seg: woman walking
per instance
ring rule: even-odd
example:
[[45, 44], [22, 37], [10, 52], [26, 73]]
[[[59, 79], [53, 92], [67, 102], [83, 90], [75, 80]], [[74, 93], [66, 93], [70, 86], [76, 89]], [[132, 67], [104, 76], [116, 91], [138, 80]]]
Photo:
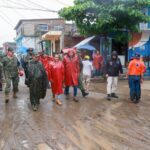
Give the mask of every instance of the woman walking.
[[61, 94], [63, 93], [63, 89], [64, 73], [64, 67], [62, 61], [60, 60], [60, 56], [57, 54], [55, 54], [54, 60], [50, 65], [49, 69], [51, 70], [49, 70], [50, 76], [49, 74], [49, 79], [51, 83], [51, 85], [53, 96], [54, 101], [59, 105], [63, 104], [62, 103], [61, 100]]

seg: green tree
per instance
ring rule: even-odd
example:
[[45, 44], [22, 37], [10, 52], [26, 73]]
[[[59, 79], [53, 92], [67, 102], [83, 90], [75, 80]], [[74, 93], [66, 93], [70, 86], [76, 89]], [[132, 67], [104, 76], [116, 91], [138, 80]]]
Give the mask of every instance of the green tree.
[[80, 33], [84, 35], [105, 35], [106, 37], [111, 34], [116, 40], [121, 41], [127, 42], [129, 40], [130, 34], [127, 33], [135, 32], [139, 31], [139, 23], [149, 21], [149, 17], [144, 14], [142, 10], [150, 6], [150, 0], [74, 0], [74, 6], [66, 7], [62, 9], [59, 11], [59, 15], [69, 21], [71, 20], [75, 22], [77, 26]]

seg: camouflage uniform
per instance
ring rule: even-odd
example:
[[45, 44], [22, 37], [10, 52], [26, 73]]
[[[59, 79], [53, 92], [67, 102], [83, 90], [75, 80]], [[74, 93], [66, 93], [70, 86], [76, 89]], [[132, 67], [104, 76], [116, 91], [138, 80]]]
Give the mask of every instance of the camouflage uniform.
[[0, 53], [0, 91], [2, 91], [2, 83], [3, 75], [3, 71], [2, 73], [3, 69], [2, 58], [2, 56], [3, 58], [2, 53]]
[[47, 77], [46, 72], [43, 65], [38, 60], [34, 60], [34, 58], [29, 64], [28, 68], [29, 82], [30, 97], [30, 101], [33, 108], [33, 110], [37, 110], [38, 108], [39, 103], [40, 105], [40, 98], [44, 98], [46, 94], [47, 84]]
[[87, 92], [86, 94], [83, 84], [82, 80], [83, 82], [83, 66], [82, 59], [80, 55], [80, 54], [79, 50], [78, 53], [79, 65], [80, 69], [78, 79], [78, 87], [81, 91], [83, 97], [87, 96], [88, 94]]
[[19, 80], [18, 71], [20, 64], [16, 56], [14, 56], [11, 58], [10, 58], [7, 56], [5, 56], [2, 61], [3, 63], [3, 67], [5, 79], [6, 84], [5, 91], [5, 96], [6, 104], [9, 100], [9, 95], [11, 88], [11, 82], [12, 80], [13, 90], [13, 94], [14, 98], [16, 98], [16, 94], [18, 91], [18, 86]]

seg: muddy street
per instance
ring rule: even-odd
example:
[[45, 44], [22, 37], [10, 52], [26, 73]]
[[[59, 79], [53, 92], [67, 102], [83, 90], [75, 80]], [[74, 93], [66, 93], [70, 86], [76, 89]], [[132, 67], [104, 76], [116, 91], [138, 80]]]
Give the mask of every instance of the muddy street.
[[138, 104], [131, 103], [128, 99], [128, 95], [129, 91], [127, 81], [120, 81], [118, 90], [119, 99], [114, 99], [111, 101], [107, 101], [105, 93], [106, 83], [96, 82], [92, 83], [90, 95], [86, 98], [82, 98], [80, 91], [79, 96], [80, 102], [76, 103], [73, 101], [71, 95], [68, 101], [63, 95], [63, 106], [59, 106], [52, 102], [50, 90], [47, 91], [47, 95], [45, 99], [41, 101], [40, 109], [36, 112], [32, 112], [30, 104], [28, 90], [25, 85], [21, 84], [17, 99], [11, 98], [10, 103], [6, 105], [4, 99], [3, 93], [1, 91], [0, 96], [0, 150], [149, 150], [150, 148], [150, 111], [150, 85], [150, 81], [145, 81], [142, 87], [142, 101]]

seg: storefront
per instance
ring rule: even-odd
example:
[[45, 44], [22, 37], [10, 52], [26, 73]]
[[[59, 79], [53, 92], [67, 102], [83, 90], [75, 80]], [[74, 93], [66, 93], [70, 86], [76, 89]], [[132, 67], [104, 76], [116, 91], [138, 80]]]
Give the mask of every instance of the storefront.
[[46, 52], [44, 53], [48, 55], [53, 55], [53, 53], [60, 52], [61, 48], [62, 50], [63, 45], [62, 42], [63, 44], [62, 37], [63, 39], [62, 35], [63, 36], [61, 31], [50, 31], [48, 32], [42, 36], [41, 47], [42, 47], [42, 51]]
[[144, 31], [141, 33], [137, 33], [133, 34], [133, 37], [129, 44], [128, 55], [128, 57], [129, 61], [131, 57], [134, 56], [135, 53], [139, 53], [141, 56], [146, 66], [147, 70], [146, 74], [144, 75], [150, 75], [150, 31]]

